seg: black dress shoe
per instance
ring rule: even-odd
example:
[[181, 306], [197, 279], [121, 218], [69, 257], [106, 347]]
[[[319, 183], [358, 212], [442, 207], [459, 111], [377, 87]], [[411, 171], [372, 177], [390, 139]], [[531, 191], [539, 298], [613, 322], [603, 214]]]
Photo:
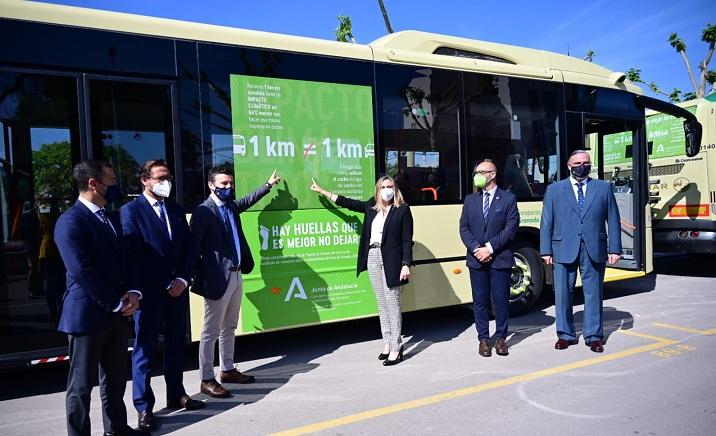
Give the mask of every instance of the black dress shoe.
[[593, 340], [588, 344], [592, 352], [601, 353], [604, 351], [603, 344], [601, 340]]
[[167, 408], [172, 409], [176, 409], [197, 410], [205, 407], [205, 403], [201, 401], [192, 398], [188, 395], [184, 395], [178, 400], [167, 401]]
[[145, 431], [152, 431], [156, 429], [156, 424], [153, 413], [150, 411], [139, 411], [138, 414], [138, 429]]
[[386, 360], [388, 358], [389, 354], [390, 353], [380, 353], [378, 356], [378, 360]]
[[562, 339], [560, 338], [555, 344], [555, 349], [561, 350], [566, 349], [571, 345], [575, 345], [579, 343], [577, 339], [570, 340]]
[[403, 347], [402, 345], [397, 356], [395, 360], [391, 360], [387, 358], [383, 361], [383, 365], [386, 366], [391, 366], [396, 365], [401, 362], [402, 362], [403, 358]]

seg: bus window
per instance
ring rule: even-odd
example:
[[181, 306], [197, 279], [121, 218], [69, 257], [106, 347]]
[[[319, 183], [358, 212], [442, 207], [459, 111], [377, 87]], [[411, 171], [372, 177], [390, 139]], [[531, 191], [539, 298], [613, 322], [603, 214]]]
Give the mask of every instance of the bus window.
[[54, 331], [65, 286], [64, 267], [53, 238], [54, 226], [59, 215], [73, 203], [77, 195], [71, 180], [71, 167], [80, 157], [76, 78], [70, 77], [4, 72], [0, 74], [0, 134], [2, 150], [0, 157], [0, 337], [5, 354], [67, 345], [65, 337]]
[[409, 204], [430, 204], [440, 202], [452, 202], [460, 199], [460, 177], [458, 111], [462, 102], [460, 73], [429, 68], [417, 68], [376, 65], [379, 135], [383, 153], [381, 158], [387, 174], [392, 176]]
[[131, 197], [140, 195], [139, 168], [144, 162], [151, 159], [166, 159], [171, 163], [172, 140], [171, 99], [170, 89], [168, 85], [122, 82], [103, 80], [90, 80], [89, 93], [91, 113], [90, 118], [92, 140], [95, 156], [109, 161], [115, 169], [124, 195]]
[[465, 74], [465, 90], [467, 133], [467, 170], [471, 171], [477, 163], [485, 159], [494, 161], [498, 169], [498, 185], [515, 193], [518, 199], [528, 201], [542, 198], [547, 185], [557, 180], [558, 169], [557, 156], [559, 137], [560, 89], [558, 85], [482, 74]]

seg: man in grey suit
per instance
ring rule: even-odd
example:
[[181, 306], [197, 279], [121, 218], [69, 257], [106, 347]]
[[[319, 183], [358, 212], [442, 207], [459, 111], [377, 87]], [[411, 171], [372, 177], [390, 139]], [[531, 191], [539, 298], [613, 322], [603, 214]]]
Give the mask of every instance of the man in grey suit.
[[621, 255], [620, 215], [611, 184], [605, 181], [589, 178], [591, 167], [590, 155], [586, 151], [576, 150], [570, 156], [568, 161], [571, 177], [549, 186], [544, 198], [540, 234], [540, 251], [545, 264], [553, 264], [556, 313], [556, 321], [558, 340], [555, 345], [555, 349], [564, 349], [578, 343], [575, 331], [572, 306], [575, 282], [578, 268], [581, 275], [584, 299], [583, 335], [586, 343], [593, 352], [603, 352], [603, 286], [606, 263], [616, 264]]
[[254, 192], [239, 200], [234, 200], [234, 179], [231, 167], [213, 167], [208, 174], [208, 186], [211, 192], [210, 197], [193, 212], [190, 224], [196, 245], [196, 260], [194, 284], [191, 291], [204, 296], [204, 323], [199, 346], [199, 371], [201, 378], [201, 392], [215, 398], [224, 398], [232, 396], [214, 377], [214, 350], [217, 339], [219, 340], [220, 378], [221, 383], [252, 383], [255, 377], [240, 373], [234, 366], [234, 351], [235, 331], [238, 321], [243, 290], [242, 285], [242, 274], [249, 274], [255, 265], [241, 225], [240, 213], [248, 209], [268, 193], [273, 185], [281, 181], [274, 171], [270, 178]]

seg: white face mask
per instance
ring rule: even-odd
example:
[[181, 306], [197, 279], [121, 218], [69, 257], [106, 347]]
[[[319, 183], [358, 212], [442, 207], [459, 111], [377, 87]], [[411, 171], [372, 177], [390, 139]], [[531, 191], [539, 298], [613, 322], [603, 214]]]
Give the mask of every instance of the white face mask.
[[169, 180], [164, 180], [158, 183], [157, 183], [152, 186], [152, 192], [157, 195], [161, 197], [167, 198], [170, 194], [172, 188], [172, 184]]
[[381, 189], [381, 198], [385, 201], [391, 201], [394, 197], [394, 190], [391, 188], [385, 188]]

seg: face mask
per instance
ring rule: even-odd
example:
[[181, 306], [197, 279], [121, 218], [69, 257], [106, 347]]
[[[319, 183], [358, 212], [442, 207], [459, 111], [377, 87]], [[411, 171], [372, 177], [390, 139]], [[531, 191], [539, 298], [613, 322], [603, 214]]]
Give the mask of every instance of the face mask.
[[233, 200], [234, 196], [234, 189], [232, 188], [223, 188], [215, 187], [214, 192], [219, 199], [226, 202], [229, 201]]
[[584, 163], [577, 166], [571, 167], [570, 171], [573, 176], [577, 179], [583, 179], [589, 175], [591, 171], [591, 164], [586, 164]]
[[153, 193], [161, 197], [167, 198], [170, 194], [172, 188], [172, 184], [169, 180], [164, 180], [153, 185], [151, 189]]
[[99, 193], [105, 200], [108, 203], [112, 203], [120, 199], [122, 195], [121, 190], [119, 185], [106, 185], [106, 190], [104, 194]]
[[393, 189], [389, 189], [385, 188], [387, 189], [381, 189], [381, 198], [385, 201], [391, 201], [394, 197], [394, 191]]
[[484, 175], [478, 174], [474, 174], [473, 179], [474, 186], [478, 188], [483, 188], [487, 183], [487, 179]]

